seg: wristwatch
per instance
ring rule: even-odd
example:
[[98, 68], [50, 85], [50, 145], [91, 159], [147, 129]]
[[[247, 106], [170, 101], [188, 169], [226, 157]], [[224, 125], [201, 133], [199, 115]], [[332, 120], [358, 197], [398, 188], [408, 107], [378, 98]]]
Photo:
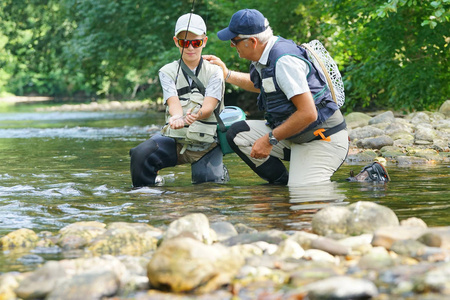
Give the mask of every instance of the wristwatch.
[[269, 143], [272, 145], [277, 145], [279, 141], [274, 137], [272, 132], [270, 132], [269, 135]]

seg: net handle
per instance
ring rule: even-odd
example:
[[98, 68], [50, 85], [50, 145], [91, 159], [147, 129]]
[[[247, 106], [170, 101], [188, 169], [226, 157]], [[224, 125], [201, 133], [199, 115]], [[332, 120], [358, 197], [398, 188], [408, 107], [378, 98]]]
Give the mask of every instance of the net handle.
[[334, 101], [337, 104], [336, 96], [335, 95], [334, 88], [332, 84], [331, 78], [330, 78], [325, 66], [322, 61], [313, 49], [312, 47], [305, 43], [306, 44], [302, 44], [301, 46], [307, 49], [314, 57], [321, 67], [325, 76]]

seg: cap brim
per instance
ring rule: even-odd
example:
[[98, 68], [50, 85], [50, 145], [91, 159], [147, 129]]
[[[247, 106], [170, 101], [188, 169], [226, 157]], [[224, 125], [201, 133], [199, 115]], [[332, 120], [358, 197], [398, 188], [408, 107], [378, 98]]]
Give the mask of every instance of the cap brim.
[[191, 28], [190, 26], [189, 30], [185, 27], [180, 29], [179, 29], [175, 32], [175, 36], [177, 36], [180, 32], [184, 31], [188, 31], [190, 32], [195, 34], [196, 35], [200, 36], [204, 34], [205, 34], [202, 30], [194, 28]]
[[227, 28], [224, 29], [217, 32], [217, 35], [220, 40], [225, 41], [230, 40], [239, 35], [229, 30], [228, 26]]

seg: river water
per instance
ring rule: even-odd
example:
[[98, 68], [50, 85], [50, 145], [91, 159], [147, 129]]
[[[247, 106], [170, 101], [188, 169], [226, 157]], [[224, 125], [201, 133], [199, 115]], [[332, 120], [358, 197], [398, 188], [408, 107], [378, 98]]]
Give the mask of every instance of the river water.
[[[272, 229], [297, 230], [309, 229], [312, 216], [319, 208], [328, 205], [344, 205], [362, 200], [375, 202], [390, 207], [398, 216], [400, 220], [410, 217], [420, 217], [430, 226], [449, 226], [450, 207], [450, 168], [449, 164], [400, 167], [391, 164], [387, 167], [392, 180], [387, 184], [350, 183], [345, 181], [351, 169], [358, 173], [364, 164], [356, 165], [344, 164], [333, 177], [333, 182], [329, 184], [292, 189], [286, 187], [267, 185], [260, 179], [234, 154], [225, 155], [224, 161], [229, 170], [231, 181], [225, 184], [208, 183], [197, 185], [191, 185], [190, 166], [180, 166], [163, 170], [161, 174], [165, 179], [165, 186], [137, 189], [132, 189], [129, 171], [129, 149], [156, 133], [163, 122], [163, 115], [159, 113], [129, 112], [35, 112], [30, 108], [0, 114], [0, 237], [18, 228], [29, 228], [37, 232], [46, 231], [56, 232], [66, 225], [80, 221], [119, 222], [142, 222], [157, 226], [163, 226], [189, 213], [205, 213], [211, 222], [228, 221], [234, 224], [242, 223], [260, 230]], [[16, 269], [10, 266], [0, 268], [0, 272]]]

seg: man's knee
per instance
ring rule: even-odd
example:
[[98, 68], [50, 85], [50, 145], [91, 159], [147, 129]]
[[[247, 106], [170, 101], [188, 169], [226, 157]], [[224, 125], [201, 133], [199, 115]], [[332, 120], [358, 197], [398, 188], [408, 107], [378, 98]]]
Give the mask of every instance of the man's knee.
[[246, 121], [240, 121], [231, 125], [229, 129], [227, 130], [226, 137], [229, 144], [235, 145], [234, 139], [239, 133], [247, 131], [250, 131], [250, 127], [248, 125]]

